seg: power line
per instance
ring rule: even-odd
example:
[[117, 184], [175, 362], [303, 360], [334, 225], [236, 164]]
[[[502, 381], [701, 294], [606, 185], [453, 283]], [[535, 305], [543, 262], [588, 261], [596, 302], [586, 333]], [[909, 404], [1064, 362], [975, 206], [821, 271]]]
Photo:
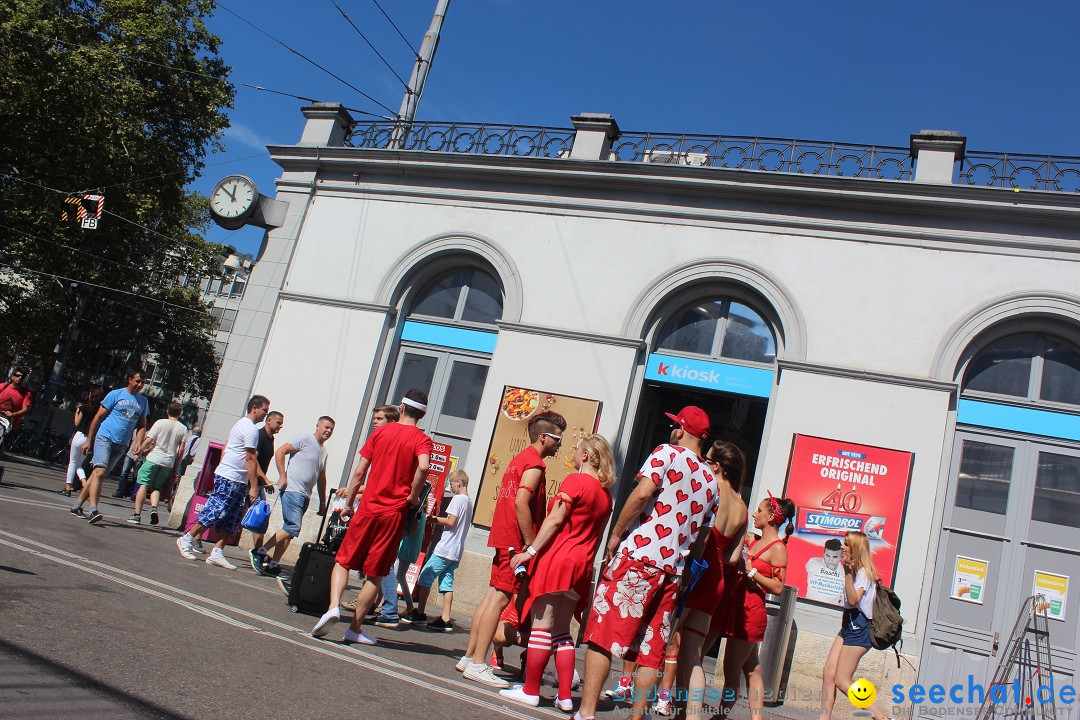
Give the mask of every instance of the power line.
[[[185, 174], [187, 170], [182, 170], [170, 173], [163, 173], [159, 175], [140, 178], [133, 180], [100, 187], [95, 189], [102, 191], [115, 188], [124, 187], [137, 183], [160, 179], [174, 175]], [[239, 158], [213, 163], [205, 164], [204, 168], [212, 167], [244, 161], [246, 160], [269, 155], [268, 151]]]
[[[123, 59], [161, 67], [176, 72], [218, 80], [224, 79], [208, 73], [180, 68], [162, 63], [132, 56], [121, 52], [117, 49], [103, 45], [61, 41], [65, 46], [89, 48], [108, 51]], [[311, 103], [324, 102], [318, 99], [299, 95], [237, 80], [225, 80], [241, 87], [289, 97]], [[395, 120], [397, 116], [391, 117], [347, 106], [343, 106], [348, 111], [385, 120]], [[45, 40], [54, 41], [58, 39], [14, 28], [7, 28], [13, 31], [29, 36]]]
[[108, 291], [140, 298], [158, 304], [170, 306], [182, 310], [199, 314], [205, 311], [198, 310], [164, 300], [152, 298], [140, 293], [128, 291], [83, 280], [54, 274], [19, 266], [8, 266], [8, 271], [16, 273], [30, 273], [68, 282], [76, 283]]
[[272, 40], [296, 55], [329, 75], [364, 97], [387, 111], [397, 117], [397, 115], [393, 110], [331, 71], [269, 33], [255, 25], [223, 4], [218, 1], [217, 5], [254, 29]]
[[340, 6], [334, 0], [330, 0], [335, 7], [372, 50], [406, 89], [409, 90], [408, 84], [402, 79], [390, 64], [374, 46]]
[[420, 59], [419, 51], [415, 50], [409, 41], [382, 7], [378, 1], [379, 0], [373, 0], [375, 5], [394, 28], [402, 39], [413, 53], [418, 60]]
[[77, 248], [43, 237], [39, 236], [14, 228], [4, 225], [0, 225], [0, 229], [3, 229], [20, 234], [28, 238], [58, 246], [74, 252], [83, 254], [98, 260], [138, 271], [142, 271], [143, 269], [129, 263], [125, 263], [96, 255], [87, 251]]

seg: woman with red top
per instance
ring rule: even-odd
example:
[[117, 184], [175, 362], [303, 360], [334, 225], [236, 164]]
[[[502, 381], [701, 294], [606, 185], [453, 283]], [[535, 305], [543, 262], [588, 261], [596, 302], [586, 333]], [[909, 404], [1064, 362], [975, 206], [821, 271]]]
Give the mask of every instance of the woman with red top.
[[614, 482], [614, 459], [608, 442], [599, 435], [587, 434], [578, 442], [572, 457], [576, 473], [569, 475], [549, 504], [547, 516], [532, 544], [510, 561], [513, 567], [525, 565], [536, 557], [529, 583], [530, 596], [526, 610], [531, 610], [532, 630], [529, 636], [526, 665], [525, 683], [499, 692], [506, 698], [527, 705], [538, 706], [540, 684], [545, 667], [554, 651], [559, 690], [555, 706], [566, 712], [572, 712], [571, 690], [575, 665], [574, 644], [569, 632], [572, 617], [584, 609], [589, 595], [594, 560], [604, 529], [612, 511], [612, 500], [608, 490]]
[[745, 476], [746, 459], [744, 454], [735, 444], [717, 440], [708, 451], [706, 459], [718, 482], [719, 502], [714, 524], [707, 540], [704, 557], [709, 566], [699, 579], [688, 597], [680, 632], [680, 646], [678, 656], [678, 680], [681, 687], [686, 688], [686, 716], [701, 715], [706, 680], [702, 665], [703, 654], [715, 644], [722, 631], [725, 591], [726, 569], [740, 562], [747, 519], [747, 507], [739, 493]]
[[[746, 677], [751, 717], [763, 717], [764, 690], [758, 651], [767, 623], [765, 594], [782, 594], [788, 558], [786, 546], [796, 512], [795, 504], [787, 498], [774, 498], [770, 492], [752, 515], [753, 526], [761, 531], [761, 537], [743, 550], [743, 561], [730, 568], [725, 579], [726, 606], [724, 635], [728, 638], [723, 661], [725, 684], [721, 700], [721, 715], [727, 717], [738, 696], [741, 674]], [[779, 537], [779, 528], [786, 525], [784, 537]]]

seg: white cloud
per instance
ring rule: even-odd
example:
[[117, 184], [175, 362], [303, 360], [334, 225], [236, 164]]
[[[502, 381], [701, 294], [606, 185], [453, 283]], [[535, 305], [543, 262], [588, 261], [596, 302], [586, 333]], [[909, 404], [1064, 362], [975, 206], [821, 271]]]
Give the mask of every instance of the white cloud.
[[265, 150], [268, 143], [261, 138], [254, 129], [241, 123], [233, 123], [225, 132], [225, 138], [246, 146], [259, 150]]

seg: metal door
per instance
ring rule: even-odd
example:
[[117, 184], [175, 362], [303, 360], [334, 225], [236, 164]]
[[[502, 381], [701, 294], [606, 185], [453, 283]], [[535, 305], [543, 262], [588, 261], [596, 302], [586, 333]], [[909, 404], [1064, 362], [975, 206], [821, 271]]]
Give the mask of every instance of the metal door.
[[402, 346], [385, 402], [396, 405], [410, 388], [418, 388], [428, 393], [428, 413], [419, 425], [436, 441], [451, 445], [453, 457], [457, 458], [459, 468], [464, 462], [470, 446], [475, 421], [489, 366], [489, 358], [482, 354], [470, 354], [466, 352]]
[[[980, 704], [978, 693], [968, 693], [969, 682], [987, 688], [1024, 598], [1033, 593], [1034, 571], [1076, 579], [1080, 565], [1080, 450], [1019, 437], [974, 430], [957, 432], [930, 606], [930, 614], [918, 679], [922, 686], [963, 684], [963, 704], [948, 699], [948, 707], [967, 706], [973, 711]], [[1050, 622], [1056, 682], [1071, 682], [1077, 644], [1077, 604], [1066, 602], [1062, 620]], [[925, 704], [915, 707], [915, 716], [928, 716], [940, 706]], [[981, 579], [970, 570], [985, 567], [985, 577]]]

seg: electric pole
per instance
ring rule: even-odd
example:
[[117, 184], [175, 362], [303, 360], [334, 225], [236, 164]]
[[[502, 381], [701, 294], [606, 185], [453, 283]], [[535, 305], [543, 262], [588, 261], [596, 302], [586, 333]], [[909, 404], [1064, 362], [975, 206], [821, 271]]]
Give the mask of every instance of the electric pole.
[[401, 149], [404, 145], [404, 140], [411, 128], [438, 45], [441, 29], [451, 0], [439, 0], [429, 28], [425, 35], [398, 114], [399, 116], [391, 147]]

